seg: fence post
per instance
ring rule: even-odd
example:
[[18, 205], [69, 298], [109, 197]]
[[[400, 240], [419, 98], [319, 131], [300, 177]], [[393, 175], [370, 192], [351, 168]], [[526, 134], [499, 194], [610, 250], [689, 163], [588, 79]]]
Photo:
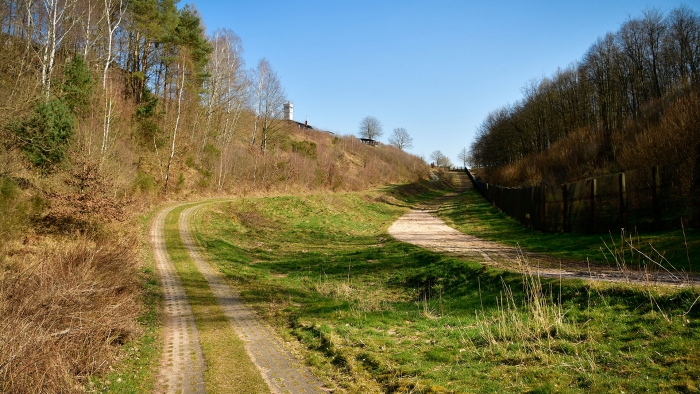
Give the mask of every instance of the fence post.
[[536, 209], [535, 206], [535, 186], [531, 186], [530, 189], [530, 197], [528, 205], [527, 210], [528, 211], [526, 216], [528, 223], [529, 227], [533, 228], [534, 226], [533, 224], [535, 220], [534, 218]]
[[659, 195], [660, 180], [658, 166], [652, 166], [652, 202], [654, 222], [654, 229], [658, 231], [661, 227], [661, 217]]
[[540, 229], [544, 231], [548, 230], [546, 219], [547, 204], [546, 197], [547, 193], [546, 192], [547, 186], [542, 186], [540, 187], [541, 197], [541, 227]]
[[591, 210], [590, 231], [595, 232], [597, 227], [596, 214], [596, 207], [597, 185], [597, 179], [593, 178], [591, 181], [590, 199], [591, 206], [590, 204]]
[[563, 232], [567, 232], [568, 220], [568, 208], [569, 204], [567, 200], [568, 200], [568, 194], [567, 185], [565, 184], [563, 185], [562, 186], [562, 190], [563, 210], [562, 208], [563, 216]]
[[507, 211], [505, 210], [504, 197], [504, 188], [503, 186], [499, 186], [499, 201], [497, 205], [502, 211]]
[[627, 208], [626, 204], [627, 196], [626, 191], [625, 172], [619, 174], [619, 200], [620, 222], [620, 227], [624, 229], [626, 224]]

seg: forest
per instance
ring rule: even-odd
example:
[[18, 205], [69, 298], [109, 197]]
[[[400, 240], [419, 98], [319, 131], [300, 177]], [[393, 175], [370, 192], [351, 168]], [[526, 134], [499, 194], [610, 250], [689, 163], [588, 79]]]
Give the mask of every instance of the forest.
[[470, 163], [490, 183], [507, 186], [555, 185], [622, 171], [642, 169], [649, 171], [655, 165], [671, 168], [689, 182], [697, 184], [700, 177], [700, 15], [691, 7], [683, 5], [666, 12], [649, 8], [621, 23], [620, 28], [597, 39], [580, 59], [550, 76], [531, 80], [522, 89], [523, 98], [492, 111], [478, 128], [469, 152]]

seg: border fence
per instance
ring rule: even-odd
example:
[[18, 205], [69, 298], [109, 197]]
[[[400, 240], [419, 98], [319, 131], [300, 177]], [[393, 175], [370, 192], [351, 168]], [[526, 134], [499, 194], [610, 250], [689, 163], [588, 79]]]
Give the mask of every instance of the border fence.
[[475, 177], [469, 170], [465, 169], [476, 190], [501, 211], [528, 226], [544, 231], [593, 233], [613, 231], [622, 228], [644, 231], [682, 228], [681, 226], [698, 228], [700, 224], [700, 183], [693, 171], [682, 173], [675, 167], [652, 166], [648, 171], [643, 169], [592, 178], [577, 182], [554, 186], [539, 186], [512, 188], [488, 184]]

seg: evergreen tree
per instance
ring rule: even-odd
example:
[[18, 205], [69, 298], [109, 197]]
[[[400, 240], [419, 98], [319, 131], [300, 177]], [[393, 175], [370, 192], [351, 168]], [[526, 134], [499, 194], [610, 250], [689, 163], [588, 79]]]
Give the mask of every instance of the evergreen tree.
[[61, 95], [63, 101], [74, 114], [79, 116], [85, 114], [89, 109], [90, 103], [90, 99], [95, 82], [84, 58], [80, 55], [76, 55], [64, 69], [64, 81], [61, 87], [62, 92]]
[[73, 134], [75, 121], [70, 109], [62, 100], [54, 98], [40, 103], [36, 105], [31, 116], [27, 120], [11, 126], [20, 142], [20, 146], [34, 166], [39, 167], [46, 170], [63, 160], [69, 140]]

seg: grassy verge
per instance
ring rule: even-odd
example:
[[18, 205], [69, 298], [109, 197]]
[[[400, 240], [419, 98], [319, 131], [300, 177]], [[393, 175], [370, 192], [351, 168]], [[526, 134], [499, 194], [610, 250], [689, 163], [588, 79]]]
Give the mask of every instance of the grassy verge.
[[319, 196], [242, 199], [209, 207], [197, 218], [198, 237], [212, 258], [229, 277], [245, 289], [242, 297], [286, 336], [296, 337], [305, 350], [307, 363], [347, 392], [580, 392], [697, 390], [700, 380], [699, 364], [700, 329], [696, 289], [673, 290], [590, 284], [523, 277], [486, 268], [471, 262], [439, 255], [390, 239], [385, 229], [407, 209], [386, 201], [386, 193], [354, 193]]
[[[452, 202], [443, 206], [439, 212], [440, 217], [449, 225], [465, 233], [478, 236], [482, 238], [514, 246], [518, 245], [528, 251], [547, 254], [557, 257], [584, 261], [588, 259], [592, 264], [609, 264], [612, 257], [608, 247], [614, 252], [624, 255], [629, 266], [636, 268], [646, 260], [640, 252], [659, 262], [680, 272], [700, 273], [700, 232], [696, 229], [639, 233], [597, 235], [566, 233], [550, 233], [533, 230], [522, 225], [514, 219], [510, 218], [491, 205], [473, 189], [469, 189]], [[631, 245], [638, 251], [632, 250]]]
[[184, 207], [180, 207], [172, 211], [166, 218], [166, 244], [170, 255], [185, 288], [199, 334], [199, 338], [206, 363], [205, 377], [207, 392], [214, 393], [262, 393], [269, 392], [267, 385], [245, 351], [244, 343], [240, 340], [228, 321], [212, 292], [206, 280], [193, 263], [180, 238], [178, 226], [178, 219]]
[[139, 281], [141, 289], [141, 303], [143, 307], [143, 312], [137, 320], [143, 332], [139, 337], [122, 346], [125, 350], [120, 361], [115, 364], [112, 371], [102, 376], [92, 376], [87, 383], [86, 391], [106, 393], [134, 393], [153, 392], [155, 384], [155, 377], [157, 373], [163, 348], [161, 333], [162, 323], [162, 316], [160, 312], [163, 306], [162, 288], [159, 283], [152, 248], [148, 239], [148, 232], [153, 214], [141, 217], [139, 221], [141, 229], [141, 257], [142, 265], [139, 276]]

